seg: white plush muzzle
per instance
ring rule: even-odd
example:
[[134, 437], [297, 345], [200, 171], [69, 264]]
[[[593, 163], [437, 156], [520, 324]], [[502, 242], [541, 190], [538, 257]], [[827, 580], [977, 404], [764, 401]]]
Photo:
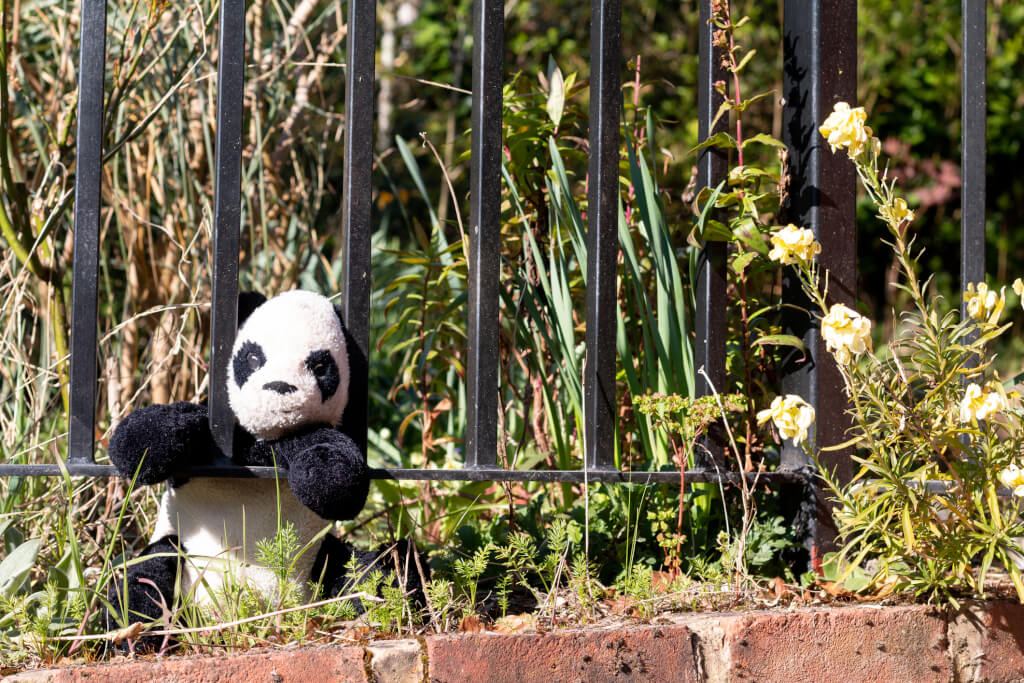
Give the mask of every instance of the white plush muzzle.
[[[242, 427], [259, 439], [272, 440], [303, 426], [313, 424], [338, 425], [347, 402], [350, 372], [343, 329], [332, 305], [326, 297], [307, 291], [295, 290], [270, 299], [256, 309], [244, 323], [237, 335], [228, 369], [228, 394], [231, 407]], [[337, 387], [325, 399], [323, 388], [310, 366], [310, 355], [318, 351], [327, 351], [337, 368]], [[251, 350], [240, 359], [239, 354], [244, 349]]]

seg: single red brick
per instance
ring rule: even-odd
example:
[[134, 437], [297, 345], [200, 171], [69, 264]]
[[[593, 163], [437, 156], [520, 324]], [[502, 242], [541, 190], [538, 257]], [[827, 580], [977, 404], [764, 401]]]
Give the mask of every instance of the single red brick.
[[692, 634], [685, 626], [672, 625], [622, 628], [614, 630], [571, 630], [537, 634], [506, 634], [484, 633], [433, 636], [426, 638], [430, 680], [440, 683], [461, 683], [465, 681], [569, 683], [577, 682], [598, 683], [604, 681], [662, 681], [677, 683], [699, 680], [693, 655]]
[[950, 649], [958, 675], [957, 680], [970, 681], [1003, 681], [1024, 679], [1024, 606], [1014, 602], [999, 601], [984, 603], [969, 603], [956, 613], [952, 613], [949, 627]]
[[264, 681], [268, 683], [307, 682], [324, 683], [366, 681], [363, 649], [358, 647], [327, 647], [283, 652], [253, 653], [231, 656], [194, 657], [128, 661], [97, 666], [74, 667], [58, 671], [53, 683], [89, 681], [103, 681], [151, 683], [218, 683], [230, 681]]
[[883, 608], [855, 607], [803, 610], [785, 613], [767, 612], [721, 617], [720, 622], [725, 634], [726, 665], [731, 680], [782, 681], [796, 683], [802, 681], [840, 681], [850, 683], [890, 680], [905, 682], [950, 680], [950, 671], [944, 616], [934, 608], [917, 606]]

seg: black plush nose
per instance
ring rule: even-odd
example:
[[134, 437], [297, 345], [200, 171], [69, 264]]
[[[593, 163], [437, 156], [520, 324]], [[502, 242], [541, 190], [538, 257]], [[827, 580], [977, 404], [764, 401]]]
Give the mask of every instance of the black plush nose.
[[298, 389], [294, 386], [285, 382], [277, 381], [264, 384], [263, 389], [270, 390], [282, 394], [290, 394]]

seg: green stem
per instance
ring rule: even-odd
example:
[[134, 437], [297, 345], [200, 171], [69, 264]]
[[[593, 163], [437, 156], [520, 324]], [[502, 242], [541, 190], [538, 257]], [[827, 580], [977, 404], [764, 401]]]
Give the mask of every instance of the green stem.
[[65, 307], [63, 299], [63, 288], [58, 283], [50, 287], [51, 295], [50, 310], [57, 361], [56, 367], [60, 389], [62, 402], [65, 414], [69, 414], [70, 405], [69, 400], [69, 389], [68, 364], [66, 360], [69, 356]]

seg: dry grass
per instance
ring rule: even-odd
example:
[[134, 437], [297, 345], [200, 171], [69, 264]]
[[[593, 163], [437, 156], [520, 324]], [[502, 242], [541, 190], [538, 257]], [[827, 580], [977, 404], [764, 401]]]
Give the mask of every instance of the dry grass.
[[[97, 457], [104, 461], [106, 441], [120, 418], [140, 405], [202, 399], [207, 391], [215, 127], [216, 1], [200, 0], [186, 4], [136, 0], [108, 6], [107, 63], [101, 215]], [[0, 132], [1, 225], [6, 246], [0, 259], [0, 447], [6, 463], [53, 463], [66, 458], [69, 327], [73, 246], [72, 210], [75, 164], [78, 4], [41, 0], [0, 0], [5, 25], [0, 41]], [[342, 130], [340, 71], [346, 32], [340, 5], [304, 0], [293, 7], [271, 2], [248, 3], [247, 21], [252, 37], [246, 72], [241, 286], [269, 293], [304, 285], [328, 292], [338, 289], [329, 240], [310, 225], [332, 232], [340, 166], [336, 157]], [[55, 566], [69, 567], [68, 552], [78, 556], [72, 564], [95, 580], [120, 554], [132, 555], [144, 543], [157, 506], [151, 486], [129, 493], [123, 480], [0, 479], [0, 557], [28, 538], [45, 539], [29, 585], [43, 587]], [[122, 509], [133, 511], [119, 522]]]

